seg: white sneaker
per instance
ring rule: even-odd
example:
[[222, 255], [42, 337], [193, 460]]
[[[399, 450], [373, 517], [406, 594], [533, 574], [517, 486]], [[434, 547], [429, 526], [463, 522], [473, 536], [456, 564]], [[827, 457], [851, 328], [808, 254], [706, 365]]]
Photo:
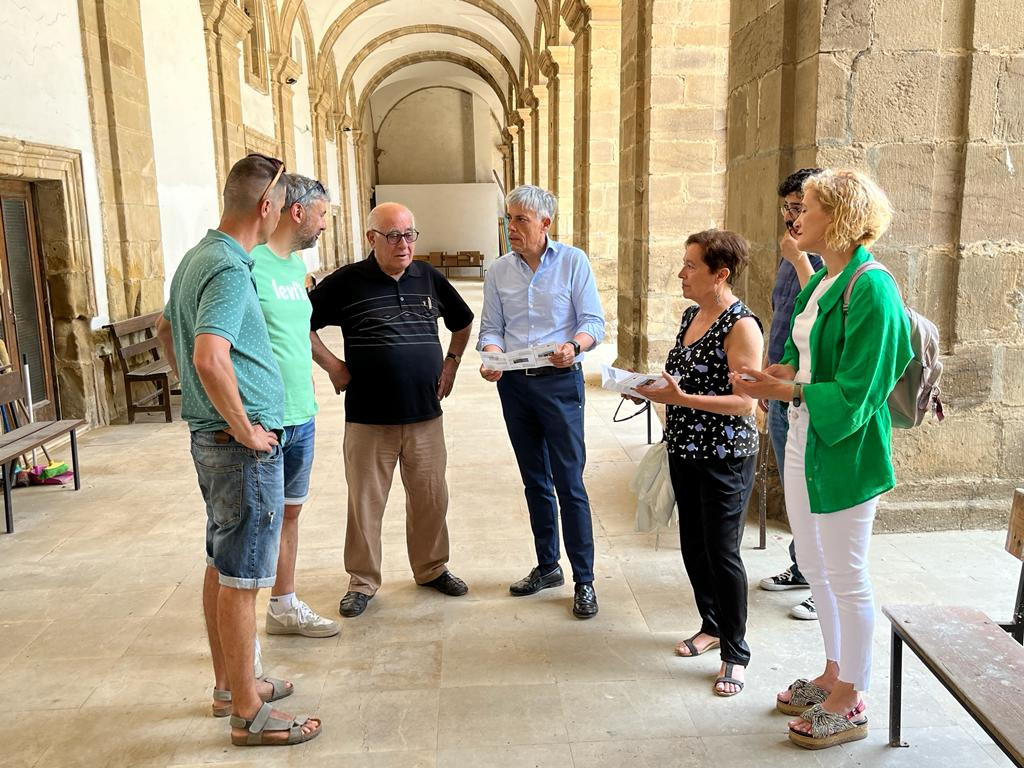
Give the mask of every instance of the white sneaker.
[[294, 607], [280, 614], [275, 613], [268, 608], [266, 618], [266, 630], [268, 634], [277, 635], [297, 634], [307, 637], [322, 638], [337, 635], [340, 631], [340, 625], [315, 613], [305, 602], [298, 600]]
[[818, 616], [814, 602], [813, 596], [808, 598], [799, 604], [792, 607], [789, 614], [794, 618], [802, 620], [817, 620]]

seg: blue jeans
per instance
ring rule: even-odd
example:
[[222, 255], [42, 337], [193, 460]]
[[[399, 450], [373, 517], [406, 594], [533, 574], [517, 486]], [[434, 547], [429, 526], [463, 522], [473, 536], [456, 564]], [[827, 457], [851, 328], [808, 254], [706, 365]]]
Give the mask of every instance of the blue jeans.
[[567, 373], [535, 377], [526, 375], [521, 371], [506, 371], [497, 384], [505, 421], [523, 481], [539, 566], [557, 564], [560, 556], [558, 520], [560, 515], [565, 546], [575, 583], [593, 582], [594, 541], [590, 505], [582, 477], [586, 459], [584, 440], [584, 384], [581, 370], [573, 370]]
[[[770, 399], [768, 415], [768, 430], [776, 460], [780, 481], [785, 488], [784, 470], [786, 447], [789, 426], [788, 415], [788, 403]], [[798, 580], [806, 581], [799, 569], [797, 562], [794, 542], [791, 538], [789, 550], [792, 563], [791, 570], [794, 576]]]
[[314, 453], [315, 431], [315, 420], [311, 419], [302, 424], [285, 427], [284, 434], [283, 462], [284, 484], [284, 505], [302, 505], [309, 497], [309, 481]]
[[206, 551], [208, 564], [217, 569], [221, 586], [250, 590], [274, 586], [283, 514], [283, 449], [276, 445], [271, 453], [258, 453], [242, 445], [222, 432], [192, 432], [191, 451], [207, 512]]

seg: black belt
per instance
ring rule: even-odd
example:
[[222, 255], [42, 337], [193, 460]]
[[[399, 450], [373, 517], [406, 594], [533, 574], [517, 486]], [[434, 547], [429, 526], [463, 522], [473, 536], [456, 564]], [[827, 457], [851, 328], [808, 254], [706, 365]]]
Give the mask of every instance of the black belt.
[[563, 367], [547, 366], [535, 368], [523, 369], [516, 371], [510, 371], [513, 373], [520, 373], [529, 377], [541, 377], [565, 374], [581, 370], [581, 363], [575, 363], [569, 367]]

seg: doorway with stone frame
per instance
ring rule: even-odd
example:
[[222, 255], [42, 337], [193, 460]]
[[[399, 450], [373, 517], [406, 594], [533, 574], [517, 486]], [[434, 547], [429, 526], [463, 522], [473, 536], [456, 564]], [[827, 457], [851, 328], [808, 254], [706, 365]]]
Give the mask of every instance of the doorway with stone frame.
[[48, 295], [43, 276], [43, 266], [40, 256], [31, 185], [25, 182], [0, 179], [0, 364], [1, 372], [11, 371], [19, 375], [27, 393], [25, 400], [36, 418], [54, 419], [58, 411]]
[[[92, 424], [107, 423], [115, 410], [112, 387], [97, 354], [97, 335], [90, 326], [97, 312], [81, 153], [75, 150], [0, 137], [0, 196], [4, 229], [0, 234], [4, 256], [4, 336], [9, 354], [15, 353], [14, 344], [26, 353], [37, 344], [39, 378], [32, 383], [34, 400], [42, 405], [40, 416], [53, 416], [57, 410], [63, 418], [80, 417]], [[25, 228], [24, 233], [17, 233], [19, 216], [24, 216]], [[21, 324], [38, 327], [38, 337]], [[31, 306], [29, 285], [34, 289], [35, 305]], [[14, 291], [5, 294], [11, 283], [18, 284]], [[32, 271], [32, 284], [27, 281], [29, 266]]]

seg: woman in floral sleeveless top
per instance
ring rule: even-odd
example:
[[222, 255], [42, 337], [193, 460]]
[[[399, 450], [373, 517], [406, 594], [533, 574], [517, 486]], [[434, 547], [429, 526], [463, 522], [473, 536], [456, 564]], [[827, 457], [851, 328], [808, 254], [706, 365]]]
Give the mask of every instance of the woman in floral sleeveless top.
[[747, 579], [740, 552], [745, 507], [753, 485], [758, 436], [754, 421], [755, 399], [733, 393], [728, 372], [742, 368], [759, 368], [764, 341], [759, 320], [731, 291], [736, 277], [748, 259], [746, 240], [731, 231], [709, 230], [688, 237], [681, 273], [683, 295], [697, 304], [684, 311], [676, 344], [668, 356], [663, 384], [637, 390], [647, 398], [668, 405], [664, 439], [668, 447], [670, 473], [677, 500], [682, 557], [702, 620], [700, 631], [677, 645], [676, 654], [688, 658], [720, 646], [722, 666], [713, 691], [723, 697], [740, 693], [751, 652], [745, 640], [747, 605]]

